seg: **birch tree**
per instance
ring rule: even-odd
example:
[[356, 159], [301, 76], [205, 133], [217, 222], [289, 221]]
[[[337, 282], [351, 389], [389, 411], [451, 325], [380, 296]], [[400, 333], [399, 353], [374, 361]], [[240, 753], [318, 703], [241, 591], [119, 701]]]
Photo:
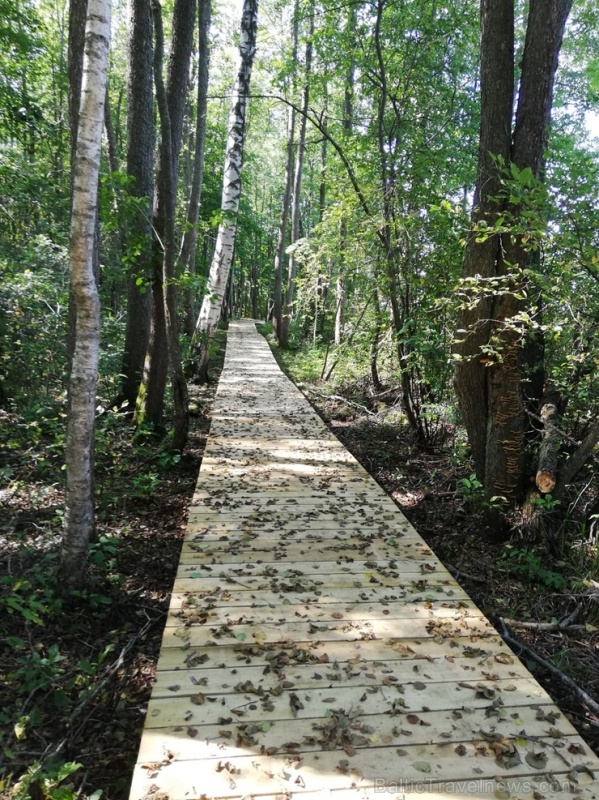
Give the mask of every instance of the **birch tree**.
[[229, 130], [224, 169], [221, 209], [222, 220], [219, 226], [214, 254], [211, 265], [207, 289], [196, 325], [191, 350], [192, 365], [200, 382], [206, 382], [210, 348], [219, 320], [234, 249], [241, 192], [241, 176], [245, 131], [245, 122], [251, 75], [256, 46], [258, 0], [244, 0], [241, 23], [238, 66], [232, 105], [229, 118]]
[[97, 191], [100, 162], [111, 22], [111, 0], [89, 0], [86, 28], [81, 97], [73, 173], [73, 191], [70, 253], [72, 294], [76, 315], [74, 348], [70, 378], [70, 407], [67, 425], [66, 458], [66, 494], [65, 527], [62, 550], [62, 570], [66, 585], [74, 585], [81, 581], [94, 520], [93, 499], [93, 445], [96, 390], [98, 370], [100, 321], [100, 304], [93, 268], [93, 256], [97, 207]]

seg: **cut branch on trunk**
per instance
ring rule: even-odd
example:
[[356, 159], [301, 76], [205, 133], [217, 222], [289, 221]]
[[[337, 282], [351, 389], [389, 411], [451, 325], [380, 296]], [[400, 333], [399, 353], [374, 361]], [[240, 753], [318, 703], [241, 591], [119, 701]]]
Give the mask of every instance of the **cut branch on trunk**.
[[560, 437], [556, 427], [559, 423], [559, 413], [557, 401], [547, 395], [540, 410], [540, 416], [543, 422], [542, 440], [539, 450], [538, 464], [535, 482], [539, 490], [544, 494], [551, 493], [556, 486], [558, 465]]

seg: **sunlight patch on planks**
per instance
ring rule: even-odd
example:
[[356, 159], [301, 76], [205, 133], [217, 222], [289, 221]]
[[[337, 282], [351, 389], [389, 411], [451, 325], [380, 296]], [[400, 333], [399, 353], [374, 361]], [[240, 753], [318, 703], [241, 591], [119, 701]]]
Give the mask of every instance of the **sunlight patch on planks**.
[[251, 321], [230, 324], [225, 364], [216, 396], [212, 427], [193, 500], [130, 797], [134, 800], [203, 800], [207, 798], [254, 798], [262, 800], [372, 800], [379, 798], [433, 800], [440, 797], [599, 800], [598, 760], [385, 493], [329, 431], [294, 385], [283, 375]]

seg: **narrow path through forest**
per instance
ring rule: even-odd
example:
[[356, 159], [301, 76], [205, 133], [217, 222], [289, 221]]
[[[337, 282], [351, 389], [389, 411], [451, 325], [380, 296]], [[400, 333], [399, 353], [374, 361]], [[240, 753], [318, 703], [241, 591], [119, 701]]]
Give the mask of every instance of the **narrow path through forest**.
[[225, 364], [215, 402], [212, 427], [193, 501], [131, 793], [131, 800], [189, 800], [193, 798], [364, 798], [446, 794], [491, 798], [599, 798], [599, 761], [390, 499], [326, 427], [294, 385], [283, 374], [251, 321], [230, 324]]

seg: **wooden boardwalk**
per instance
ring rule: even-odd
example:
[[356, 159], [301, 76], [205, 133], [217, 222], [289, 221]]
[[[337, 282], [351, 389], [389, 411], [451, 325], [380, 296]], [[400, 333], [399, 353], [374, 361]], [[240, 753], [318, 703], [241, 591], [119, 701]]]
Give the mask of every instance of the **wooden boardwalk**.
[[293, 384], [281, 373], [266, 343], [249, 320], [230, 324], [225, 365], [216, 398], [212, 427], [195, 494], [131, 792], [131, 800], [197, 800], [204, 798], [354, 799], [453, 796], [489, 798], [599, 798], [599, 761], [380, 487], [333, 436]]

